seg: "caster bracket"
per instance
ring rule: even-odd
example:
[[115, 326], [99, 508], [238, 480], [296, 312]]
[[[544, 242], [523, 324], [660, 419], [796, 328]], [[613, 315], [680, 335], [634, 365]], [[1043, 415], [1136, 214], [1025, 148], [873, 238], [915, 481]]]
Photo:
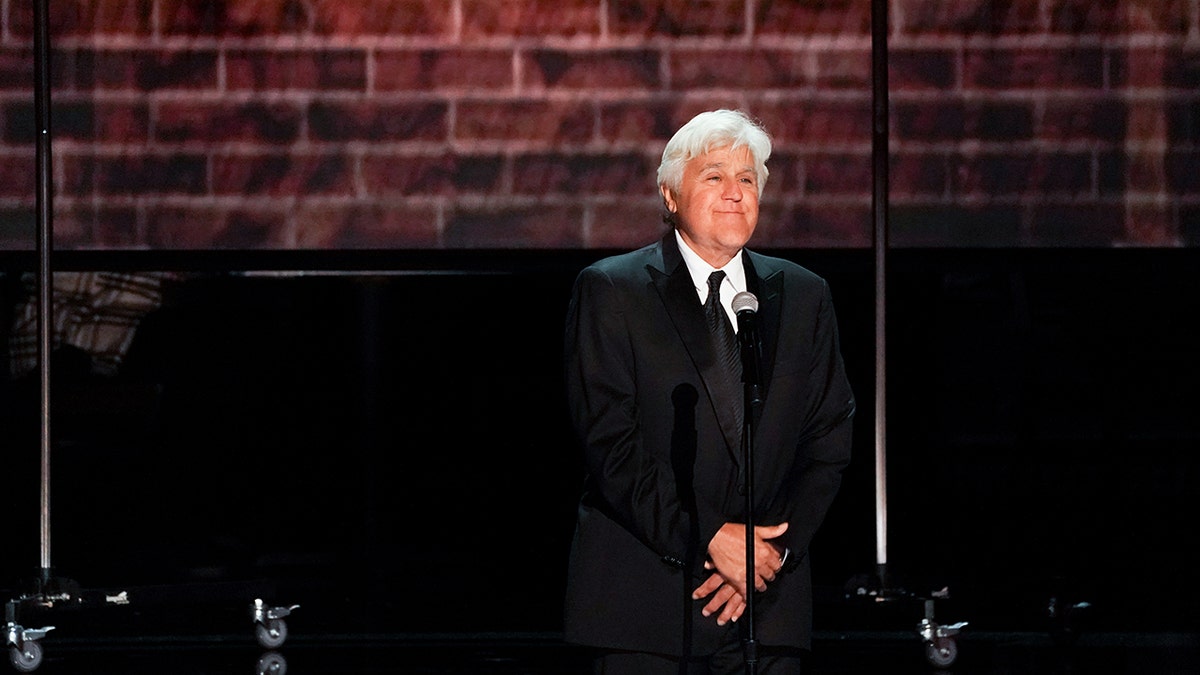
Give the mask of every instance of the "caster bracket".
[[275, 619], [281, 619], [290, 615], [292, 611], [299, 608], [300, 605], [269, 607], [260, 599], [255, 599], [252, 611], [254, 622], [260, 624]]

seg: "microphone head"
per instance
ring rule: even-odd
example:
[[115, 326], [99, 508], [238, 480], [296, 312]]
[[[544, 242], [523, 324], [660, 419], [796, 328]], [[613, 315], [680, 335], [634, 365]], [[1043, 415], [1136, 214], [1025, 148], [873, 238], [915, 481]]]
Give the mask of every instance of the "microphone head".
[[736, 294], [732, 301], [732, 308], [735, 314], [739, 314], [744, 311], [752, 313], [756, 313], [759, 307], [759, 303], [755, 295], [749, 292], [744, 291]]

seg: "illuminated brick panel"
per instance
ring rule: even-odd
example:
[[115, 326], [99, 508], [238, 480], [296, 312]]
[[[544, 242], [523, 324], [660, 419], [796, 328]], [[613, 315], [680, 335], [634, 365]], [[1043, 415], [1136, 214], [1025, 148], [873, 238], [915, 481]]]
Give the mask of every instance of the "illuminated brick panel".
[[[55, 233], [60, 248], [629, 248], [652, 240], [663, 226], [653, 176], [665, 140], [696, 111], [739, 106], [764, 122], [776, 142], [756, 245], [763, 248], [869, 246], [872, 238], [870, 0], [226, 0], [52, 0], [51, 4]], [[1200, 0], [892, 0], [890, 7], [891, 242], [898, 246], [1200, 246]], [[34, 220], [32, 1], [0, 0], [0, 248], [32, 247]]]

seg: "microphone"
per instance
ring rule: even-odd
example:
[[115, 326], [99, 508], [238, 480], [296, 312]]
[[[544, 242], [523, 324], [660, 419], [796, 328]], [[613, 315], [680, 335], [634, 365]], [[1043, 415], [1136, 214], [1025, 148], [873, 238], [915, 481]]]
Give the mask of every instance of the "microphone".
[[736, 294], [732, 301], [732, 308], [736, 317], [738, 328], [738, 339], [742, 363], [743, 381], [746, 385], [756, 387], [761, 384], [759, 363], [761, 359], [761, 344], [757, 331], [757, 313], [759, 302], [753, 293], [743, 291]]

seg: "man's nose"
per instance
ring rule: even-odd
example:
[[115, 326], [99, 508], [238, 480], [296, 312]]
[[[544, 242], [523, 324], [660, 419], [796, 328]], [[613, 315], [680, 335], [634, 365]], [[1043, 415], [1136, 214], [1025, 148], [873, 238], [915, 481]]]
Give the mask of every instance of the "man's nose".
[[742, 197], [742, 189], [736, 180], [731, 180], [724, 183], [723, 198], [735, 201], [740, 201]]

